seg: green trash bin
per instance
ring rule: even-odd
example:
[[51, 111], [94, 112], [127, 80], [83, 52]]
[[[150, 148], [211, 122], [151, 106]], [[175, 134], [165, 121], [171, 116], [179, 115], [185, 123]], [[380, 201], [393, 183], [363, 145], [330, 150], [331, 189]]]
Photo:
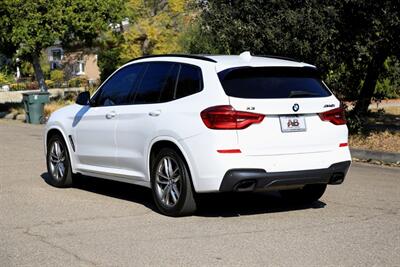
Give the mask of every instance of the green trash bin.
[[44, 105], [49, 102], [49, 93], [47, 92], [29, 92], [27, 93], [23, 93], [23, 102], [26, 115], [26, 122], [28, 123], [35, 124], [39, 124], [44, 122]]

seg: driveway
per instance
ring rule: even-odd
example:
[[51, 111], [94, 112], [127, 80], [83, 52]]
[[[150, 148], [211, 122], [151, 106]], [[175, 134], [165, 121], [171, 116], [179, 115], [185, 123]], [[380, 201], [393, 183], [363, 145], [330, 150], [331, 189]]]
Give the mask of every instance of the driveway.
[[400, 265], [400, 169], [358, 164], [353, 164], [345, 183], [340, 186], [330, 186], [321, 201], [310, 206], [296, 206], [283, 203], [277, 194], [202, 195], [200, 210], [195, 216], [182, 218], [169, 218], [155, 212], [150, 190], [135, 186], [86, 177], [82, 178], [74, 188], [56, 189], [46, 184], [43, 179], [46, 173], [41, 137], [43, 127], [29, 125], [17, 122], [0, 120], [0, 266], [84, 266], [185, 265], [265, 265], [306, 266], [341, 265], [366, 265], [389, 266]]

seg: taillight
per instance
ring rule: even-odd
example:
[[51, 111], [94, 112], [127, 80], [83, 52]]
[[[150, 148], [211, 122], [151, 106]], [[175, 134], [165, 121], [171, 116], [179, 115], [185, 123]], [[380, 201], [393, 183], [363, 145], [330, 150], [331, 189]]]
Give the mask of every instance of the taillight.
[[252, 124], [259, 123], [264, 119], [265, 115], [261, 114], [247, 112], [237, 111], [230, 105], [224, 105], [220, 106], [214, 106], [206, 109], [201, 112], [201, 117], [204, 123], [208, 128], [213, 129], [242, 129], [246, 128]]
[[346, 121], [344, 109], [340, 107], [335, 109], [334, 109], [321, 113], [318, 114], [322, 121], [328, 121], [336, 125], [341, 125], [346, 124], [347, 121]]

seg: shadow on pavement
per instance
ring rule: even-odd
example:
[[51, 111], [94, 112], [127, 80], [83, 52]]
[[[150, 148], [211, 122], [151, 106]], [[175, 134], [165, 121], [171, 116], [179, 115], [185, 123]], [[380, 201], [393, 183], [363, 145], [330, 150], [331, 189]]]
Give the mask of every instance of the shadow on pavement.
[[[211, 193], [198, 195], [198, 210], [194, 216], [207, 217], [231, 217], [269, 213], [285, 212], [294, 210], [315, 209], [324, 208], [326, 204], [320, 201], [307, 205], [299, 205], [283, 201], [278, 192], [264, 192], [260, 193]], [[119, 182], [102, 179], [86, 176], [79, 176], [79, 178], [75, 179], [73, 187], [80, 190], [83, 190], [102, 195], [119, 199], [138, 203], [158, 213], [158, 211], [153, 201], [151, 190], [147, 188], [140, 186]], [[44, 173], [40, 176], [47, 182], [48, 173]]]
[[256, 193], [231, 193], [209, 194], [200, 195], [199, 200], [199, 208], [197, 214], [198, 216], [213, 217], [229, 217], [271, 213], [284, 212], [296, 210], [325, 208], [326, 204], [324, 202], [318, 201], [309, 205], [290, 203], [283, 200], [278, 192], [258, 192]]
[[[140, 186], [114, 181], [107, 180], [88, 176], [79, 175], [78, 177], [73, 180], [73, 188], [90, 192], [102, 195], [119, 199], [138, 203], [154, 211], [157, 211], [156, 207], [153, 202], [151, 190], [147, 188]], [[40, 175], [47, 184], [49, 175], [47, 172]]]

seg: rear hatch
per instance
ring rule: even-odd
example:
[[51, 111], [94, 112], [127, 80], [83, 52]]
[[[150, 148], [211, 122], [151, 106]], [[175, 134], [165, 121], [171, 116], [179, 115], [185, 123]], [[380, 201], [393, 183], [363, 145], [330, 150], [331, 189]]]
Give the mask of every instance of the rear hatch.
[[[340, 103], [332, 94], [321, 80], [315, 68], [307, 67], [241, 67], [222, 71], [218, 74], [222, 85], [230, 100], [230, 104], [235, 110], [266, 115], [260, 123], [252, 124], [244, 129], [237, 130], [239, 145], [243, 154], [256, 156], [267, 155], [278, 155], [322, 152], [337, 149], [340, 143], [345, 141], [347, 130], [339, 126], [345, 124], [343, 112], [339, 107]], [[334, 114], [320, 115], [332, 109]], [[332, 122], [332, 118], [337, 120]]]

